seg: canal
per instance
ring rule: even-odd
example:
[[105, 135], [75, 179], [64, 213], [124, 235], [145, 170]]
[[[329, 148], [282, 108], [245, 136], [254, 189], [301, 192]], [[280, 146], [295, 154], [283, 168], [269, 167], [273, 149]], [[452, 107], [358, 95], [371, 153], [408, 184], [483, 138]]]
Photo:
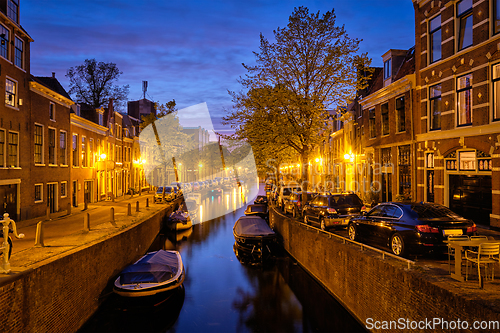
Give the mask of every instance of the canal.
[[235, 241], [232, 232], [233, 225], [243, 213], [246, 205], [253, 202], [253, 198], [247, 199], [233, 191], [212, 194], [206, 198], [200, 208], [200, 213], [205, 214], [221, 205], [233, 206], [234, 211], [223, 216], [195, 225], [190, 229], [175, 233], [166, 229], [160, 233], [149, 251], [163, 249], [180, 251], [186, 270], [186, 278], [182, 289], [166, 300], [159, 299], [145, 304], [133, 300], [121, 298], [108, 290], [103, 292], [103, 303], [93, 317], [81, 328], [80, 332], [124, 332], [128, 331], [147, 332], [336, 332], [365, 332], [364, 328], [327, 292], [283, 251], [277, 250], [271, 258], [257, 262], [241, 256], [233, 246]]

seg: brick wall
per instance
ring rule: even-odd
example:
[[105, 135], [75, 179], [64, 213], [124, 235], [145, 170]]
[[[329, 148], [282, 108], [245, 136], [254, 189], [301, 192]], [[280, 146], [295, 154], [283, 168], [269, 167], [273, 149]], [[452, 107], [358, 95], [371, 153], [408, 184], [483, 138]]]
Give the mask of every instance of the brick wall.
[[[360, 247], [348, 243], [344, 244], [341, 240], [306, 226], [271, 210], [270, 215], [271, 226], [282, 236], [285, 250], [291, 254], [299, 263], [342, 303], [345, 308], [365, 326], [367, 318], [380, 321], [396, 320], [403, 318], [418, 321], [435, 318], [443, 318], [450, 321], [459, 319], [471, 322], [478, 320], [499, 320], [500, 315], [484, 304], [458, 295], [431, 282], [422, 275], [422, 271], [417, 268], [408, 270], [406, 263], [390, 259], [382, 259], [380, 254], [376, 255], [368, 250], [362, 251]], [[383, 330], [386, 332], [399, 330]]]
[[97, 309], [100, 304], [100, 297], [106, 292], [111, 291], [110, 287], [121, 270], [127, 265], [138, 259], [149, 247], [159, 232], [163, 218], [173, 209], [169, 206], [148, 219], [125, 229], [119, 233], [47, 260], [20, 274], [14, 275], [11, 279], [2, 281], [0, 285], [0, 332], [75, 332], [84, 324]]

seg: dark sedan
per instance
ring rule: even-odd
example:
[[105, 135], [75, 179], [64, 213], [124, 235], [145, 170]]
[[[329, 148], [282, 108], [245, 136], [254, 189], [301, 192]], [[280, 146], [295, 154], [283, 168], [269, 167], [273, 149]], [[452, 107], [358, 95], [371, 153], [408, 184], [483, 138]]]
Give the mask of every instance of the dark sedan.
[[442, 205], [431, 203], [394, 203], [390, 202], [377, 205], [365, 215], [351, 219], [348, 226], [348, 235], [351, 240], [357, 240], [362, 239], [375, 242], [389, 247], [392, 253], [399, 256], [411, 253], [420, 253], [434, 251], [443, 251], [448, 247], [444, 241], [451, 235], [474, 235], [477, 230], [476, 224], [470, 220], [464, 218], [453, 212], [448, 208]]

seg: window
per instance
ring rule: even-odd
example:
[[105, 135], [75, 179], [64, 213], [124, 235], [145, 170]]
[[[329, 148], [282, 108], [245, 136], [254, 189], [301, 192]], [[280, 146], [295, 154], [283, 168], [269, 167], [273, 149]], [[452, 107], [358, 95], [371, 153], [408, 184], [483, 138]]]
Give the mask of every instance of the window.
[[4, 130], [0, 130], [0, 166], [1, 168], [5, 167], [5, 132]]
[[473, 25], [472, 4], [472, 0], [463, 0], [457, 3], [457, 15], [459, 27], [458, 28], [459, 33], [458, 44], [458, 50], [461, 50], [471, 45], [472, 45]]
[[99, 113], [98, 118], [99, 125], [103, 126], [103, 114], [101, 113]]
[[94, 154], [94, 141], [91, 137], [89, 140], [89, 149], [90, 167], [94, 167], [94, 158], [95, 160]]
[[370, 111], [369, 109], [369, 132], [370, 138], [375, 138], [376, 136], [376, 129], [375, 124], [376, 126], [375, 117], [375, 109], [371, 109]]
[[9, 132], [8, 153], [8, 167], [18, 167], [18, 150], [19, 146], [18, 139], [19, 134], [14, 132]]
[[15, 65], [20, 68], [24, 68], [23, 65], [23, 41], [17, 37], [15, 39]]
[[56, 141], [55, 143], [56, 137], [56, 130], [52, 128], [48, 128], [48, 134], [49, 160], [49, 164], [54, 165], [56, 164]]
[[398, 98], [397, 97], [395, 102], [396, 106], [396, 110], [397, 124], [396, 122], [397, 128], [397, 132], [404, 132], [405, 130], [405, 98], [406, 97], [402, 96]]
[[10, 31], [2, 25], [0, 23], [0, 56], [5, 57], [3, 58], [8, 59], [8, 53], [9, 37], [9, 33]]
[[60, 187], [60, 194], [62, 198], [65, 198], [67, 195], [67, 182], [65, 181], [63, 182], [61, 182]]
[[457, 122], [458, 126], [467, 125], [471, 124], [472, 106], [472, 74], [467, 74], [457, 79], [457, 103], [458, 101], [457, 110]]
[[389, 118], [388, 107], [388, 103], [384, 103], [386, 104], [381, 105], [382, 131], [382, 135], [388, 135], [389, 133]]
[[43, 200], [43, 184], [35, 184], [35, 202], [42, 202]]
[[440, 84], [430, 87], [429, 91], [430, 99], [430, 130], [437, 130], [441, 128], [440, 124], [441, 110], [441, 85]]
[[72, 141], [72, 154], [73, 166], [75, 167], [79, 166], [78, 146], [78, 136], [77, 134], [73, 134]]
[[390, 78], [392, 73], [391, 72], [391, 59], [388, 59], [388, 60], [384, 62], [384, 79], [386, 79]]
[[50, 101], [49, 108], [49, 119], [51, 120], [55, 120], [55, 104], [51, 102]]
[[18, 20], [19, 4], [19, 0], [8, 0], [7, 9], [7, 14], [10, 19], [17, 23], [19, 23]]
[[493, 34], [499, 33], [500, 31], [500, 0], [494, 0], [493, 3]]
[[87, 144], [86, 137], [84, 136], [82, 136], [81, 147], [82, 152], [81, 153], [82, 163], [82, 167], [86, 167], [88, 166], [87, 149]]
[[385, 166], [391, 167], [392, 165], [392, 161], [391, 156], [392, 158], [391, 152], [391, 148], [383, 148], [382, 147], [381, 152], [382, 165]]
[[35, 124], [34, 139], [34, 163], [37, 164], [42, 164], [43, 162], [43, 127], [44, 126]]
[[493, 80], [493, 120], [500, 120], [500, 64], [497, 64], [492, 67], [493, 72], [492, 76]]
[[13, 107], [16, 107], [16, 82], [9, 79], [6, 79], [6, 102], [5, 100], [6, 105], [9, 105]]
[[399, 146], [398, 164], [399, 166], [399, 194], [407, 198], [411, 195], [411, 180], [410, 157], [410, 145]]
[[441, 59], [441, 44], [442, 40], [441, 29], [441, 16], [439, 15], [431, 20], [429, 24], [430, 38], [430, 63], [434, 62]]
[[59, 152], [60, 164], [63, 165], [67, 165], [66, 152], [66, 147], [67, 143], [66, 142], [66, 132], [62, 131], [60, 132], [59, 145]]

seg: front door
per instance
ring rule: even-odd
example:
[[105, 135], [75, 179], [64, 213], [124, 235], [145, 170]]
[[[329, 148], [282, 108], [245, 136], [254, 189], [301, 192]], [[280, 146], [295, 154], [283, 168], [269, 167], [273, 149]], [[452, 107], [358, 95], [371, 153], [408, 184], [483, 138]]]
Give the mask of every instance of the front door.
[[492, 211], [492, 177], [488, 175], [449, 175], [449, 187], [450, 209], [463, 217], [470, 219], [479, 224], [485, 225], [489, 225], [490, 222], [489, 217]]
[[6, 185], [0, 186], [0, 219], [3, 219], [3, 214], [8, 213], [10, 218], [17, 220], [17, 185], [13, 184]]
[[51, 213], [57, 212], [56, 211], [56, 185], [58, 184], [47, 184], [47, 204]]
[[77, 190], [78, 192], [77, 185], [77, 181], [73, 181], [72, 192], [72, 203], [74, 207], [76, 207], [78, 206], [77, 199]]
[[90, 203], [92, 202], [91, 198], [92, 199], [91, 195], [92, 191], [92, 181], [85, 181], [84, 184], [84, 200], [86, 203]]
[[392, 174], [390, 173], [382, 173], [382, 202], [388, 202], [392, 201]]

